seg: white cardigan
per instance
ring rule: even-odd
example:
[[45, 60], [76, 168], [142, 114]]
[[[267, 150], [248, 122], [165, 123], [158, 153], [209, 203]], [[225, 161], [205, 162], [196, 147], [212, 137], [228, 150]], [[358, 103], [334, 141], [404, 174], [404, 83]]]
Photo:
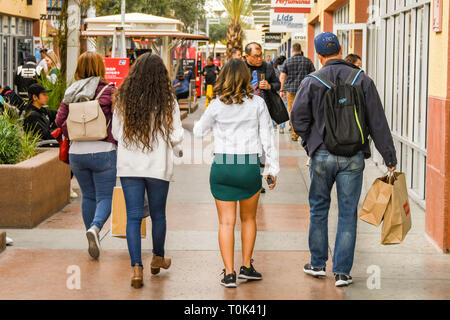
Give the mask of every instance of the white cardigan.
[[261, 156], [264, 151], [268, 167], [263, 174], [269, 174], [273, 176], [277, 176], [280, 170], [279, 166], [278, 151], [275, 142], [275, 136], [272, 121], [265, 102], [261, 97], [254, 95], [252, 99], [244, 98], [244, 104], [238, 104], [226, 105], [218, 99], [212, 100], [207, 109], [202, 116], [199, 122], [196, 123], [193, 131], [195, 136], [199, 137], [203, 137], [213, 130], [214, 138], [214, 152], [220, 154], [258, 154]]
[[123, 140], [123, 117], [116, 111], [114, 111], [112, 123], [112, 133], [114, 138], [118, 141], [117, 158], [117, 177], [135, 177], [154, 178], [168, 181], [172, 181], [173, 176], [174, 154], [178, 157], [182, 148], [181, 144], [184, 137], [184, 131], [180, 117], [180, 110], [177, 102], [173, 114], [173, 130], [170, 136], [170, 143], [165, 142], [162, 136], [158, 135], [158, 142], [152, 144], [153, 150], [142, 152], [142, 148], [133, 145], [126, 147]]

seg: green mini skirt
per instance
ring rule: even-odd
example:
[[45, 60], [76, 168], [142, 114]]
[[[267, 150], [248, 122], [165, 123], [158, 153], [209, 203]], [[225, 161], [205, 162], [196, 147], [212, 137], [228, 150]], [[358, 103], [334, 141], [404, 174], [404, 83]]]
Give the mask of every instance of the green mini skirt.
[[212, 195], [217, 199], [223, 201], [237, 201], [251, 198], [254, 195], [262, 189], [262, 180], [260, 170], [260, 163], [258, 154], [244, 155], [215, 154], [214, 161], [211, 168], [210, 177], [210, 186]]

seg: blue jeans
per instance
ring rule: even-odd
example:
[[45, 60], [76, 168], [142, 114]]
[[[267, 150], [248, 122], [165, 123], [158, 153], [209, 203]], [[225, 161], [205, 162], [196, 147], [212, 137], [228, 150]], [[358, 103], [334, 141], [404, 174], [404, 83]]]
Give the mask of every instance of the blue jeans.
[[144, 199], [145, 192], [147, 192], [150, 214], [152, 221], [152, 231], [153, 253], [158, 256], [164, 257], [164, 248], [166, 233], [166, 204], [169, 187], [169, 181], [151, 178], [127, 177], [121, 177], [121, 182], [126, 204], [127, 212], [127, 224], [126, 231], [128, 248], [131, 260], [131, 266], [138, 264], [143, 267], [141, 256], [141, 225], [143, 217]]
[[365, 167], [364, 156], [362, 152], [350, 158], [332, 155], [327, 150], [318, 150], [311, 159], [310, 168], [311, 184], [309, 198], [310, 210], [309, 245], [311, 256], [311, 266], [319, 268], [325, 267], [328, 256], [328, 214], [330, 206], [330, 194], [333, 186], [336, 181], [338, 204], [338, 224], [333, 259], [333, 273], [349, 275], [353, 264], [356, 239], [357, 219], [357, 208], [361, 193], [363, 178], [363, 172]]
[[110, 152], [88, 154], [69, 154], [70, 166], [80, 186], [82, 194], [82, 213], [83, 219], [86, 229], [95, 226], [101, 229], [109, 217], [111, 212], [113, 191], [116, 183], [116, 168], [117, 156], [115, 150]]

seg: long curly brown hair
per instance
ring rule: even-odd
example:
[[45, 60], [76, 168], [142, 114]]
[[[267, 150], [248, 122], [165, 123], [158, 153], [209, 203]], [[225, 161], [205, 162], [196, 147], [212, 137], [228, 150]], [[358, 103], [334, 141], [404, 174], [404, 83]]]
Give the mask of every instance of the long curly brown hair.
[[142, 145], [142, 151], [148, 150], [153, 151], [152, 144], [158, 141], [159, 133], [168, 144], [169, 137], [173, 130], [173, 113], [175, 106], [175, 100], [173, 90], [167, 69], [159, 56], [148, 53], [142, 55], [136, 60], [127, 76], [115, 94], [115, 107], [124, 120], [124, 142], [127, 147], [133, 145], [138, 147]]
[[240, 59], [231, 59], [223, 68], [219, 75], [215, 86], [214, 86], [212, 99], [219, 98], [219, 100], [228, 105], [234, 104], [242, 104], [245, 97], [252, 99], [254, 92], [254, 88], [250, 85], [251, 75], [249, 70], [245, 63]]

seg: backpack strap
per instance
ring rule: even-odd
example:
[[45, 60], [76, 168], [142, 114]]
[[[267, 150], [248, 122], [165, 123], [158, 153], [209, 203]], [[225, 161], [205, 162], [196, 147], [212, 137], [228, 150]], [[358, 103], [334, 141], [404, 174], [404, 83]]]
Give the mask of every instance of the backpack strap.
[[345, 83], [353, 86], [361, 73], [364, 72], [363, 70], [359, 69], [353, 68]]
[[310, 74], [305, 77], [310, 77], [314, 78], [319, 81], [323, 84], [330, 89], [335, 88], [336, 86], [336, 85], [318, 71], [315, 72]]
[[110, 83], [108, 83], [108, 84], [104, 86], [95, 99], [96, 100], [98, 100], [107, 88], [109, 87]]

